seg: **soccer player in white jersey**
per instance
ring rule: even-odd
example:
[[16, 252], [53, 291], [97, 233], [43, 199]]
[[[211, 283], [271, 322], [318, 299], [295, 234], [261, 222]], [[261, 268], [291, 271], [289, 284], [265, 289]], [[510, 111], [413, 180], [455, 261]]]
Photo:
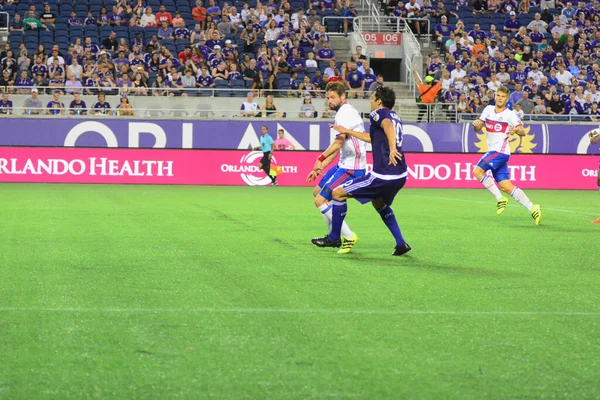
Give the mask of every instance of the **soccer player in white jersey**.
[[[496, 90], [495, 100], [496, 104], [488, 106], [484, 109], [479, 119], [473, 122], [474, 131], [479, 132], [485, 125], [488, 148], [488, 152], [482, 157], [473, 171], [474, 175], [497, 200], [497, 215], [503, 214], [509, 199], [501, 195], [500, 190], [512, 196], [515, 200], [529, 211], [537, 226], [541, 223], [541, 210], [539, 205], [534, 205], [520, 188], [513, 185], [509, 179], [508, 161], [510, 156], [509, 136], [514, 134], [524, 136], [525, 132], [521, 121], [514, 111], [510, 110], [507, 106], [509, 91], [506, 87], [502, 86]], [[489, 170], [492, 174], [493, 178], [485, 173]], [[496, 187], [496, 181], [500, 189]]]
[[[366, 172], [366, 143], [354, 137], [344, 134], [338, 134], [333, 142], [319, 157], [315, 163], [313, 169], [307, 177], [307, 182], [313, 182], [336, 157], [341, 152], [339, 163], [324, 174], [318, 185], [314, 188], [315, 204], [321, 213], [328, 227], [327, 233], [324, 237], [329, 235], [332, 225], [332, 207], [330, 203], [332, 199], [332, 190], [348, 181], [362, 177]], [[351, 105], [346, 102], [346, 91], [342, 82], [332, 82], [326, 85], [327, 100], [330, 109], [336, 111], [335, 125], [339, 125], [351, 131], [364, 131], [364, 124], [359, 112]], [[342, 254], [349, 252], [358, 240], [358, 236], [353, 232], [344, 221], [341, 231], [341, 248], [338, 252]], [[315, 238], [311, 240], [313, 244], [324, 238]]]

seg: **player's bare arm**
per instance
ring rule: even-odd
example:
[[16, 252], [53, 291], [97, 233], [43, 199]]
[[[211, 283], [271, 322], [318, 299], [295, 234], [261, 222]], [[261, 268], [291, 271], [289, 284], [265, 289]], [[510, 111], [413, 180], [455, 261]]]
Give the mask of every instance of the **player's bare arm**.
[[315, 163], [312, 170], [307, 177], [307, 182], [309, 183], [315, 180], [321, 173], [335, 158], [339, 152], [343, 145], [346, 138], [346, 134], [339, 134], [335, 139], [331, 145], [321, 154]]
[[484, 121], [480, 120], [477, 120], [472, 123], [475, 132], [479, 132], [483, 129], [484, 125]]
[[509, 134], [511, 135], [516, 134], [519, 136], [525, 136], [526, 133], [524, 127], [521, 125], [518, 126], [509, 128]]
[[398, 152], [396, 144], [396, 130], [393, 124], [390, 120], [386, 118], [381, 122], [381, 126], [383, 129], [387, 139], [390, 151], [389, 160], [389, 165], [397, 165], [398, 161], [402, 159], [402, 155]]
[[371, 139], [369, 134], [364, 132], [360, 132], [352, 131], [340, 125], [338, 125], [330, 124], [330, 127], [339, 132], [348, 135], [355, 137], [360, 140], [371, 143]]

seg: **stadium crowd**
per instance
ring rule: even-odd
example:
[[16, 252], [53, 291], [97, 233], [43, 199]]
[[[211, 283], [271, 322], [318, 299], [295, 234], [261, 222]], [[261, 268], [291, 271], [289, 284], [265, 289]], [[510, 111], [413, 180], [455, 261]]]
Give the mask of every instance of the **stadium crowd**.
[[[365, 97], [369, 91], [382, 84], [382, 78], [375, 75], [359, 45], [350, 60], [342, 60], [331, 50], [329, 32], [346, 32], [352, 29], [352, 19], [358, 15], [350, 0], [285, 0], [261, 4], [258, 0], [228, 2], [216, 0], [197, 1], [179, 0], [120, 0], [52, 1], [45, 3], [39, 0], [17, 2], [4, 0], [3, 10], [10, 15], [9, 40], [0, 54], [1, 71], [0, 89], [9, 94], [31, 94], [34, 87], [39, 94], [60, 91], [59, 96], [67, 94], [139, 96], [204, 96], [245, 97], [250, 89], [254, 95], [266, 96], [322, 97], [321, 91], [330, 81], [343, 81], [355, 97]], [[0, 113], [6, 106], [7, 102], [0, 102]]]
[[[439, 54], [432, 55], [428, 61], [426, 81], [431, 82], [432, 76], [442, 84], [437, 99], [451, 113], [480, 113], [487, 104], [494, 104], [494, 91], [502, 84], [511, 90], [509, 106], [520, 115], [531, 114], [540, 119], [565, 119], [564, 115], [578, 116], [583, 119], [600, 120], [600, 30], [600, 1], [574, 3], [543, 0], [501, 0], [459, 0], [446, 6], [442, 0], [434, 6], [427, 0], [411, 0], [405, 4], [392, 0], [386, 6], [391, 15], [409, 17], [428, 18], [431, 22], [431, 33], [438, 43]], [[422, 27], [417, 26], [413, 28], [418, 33]]]

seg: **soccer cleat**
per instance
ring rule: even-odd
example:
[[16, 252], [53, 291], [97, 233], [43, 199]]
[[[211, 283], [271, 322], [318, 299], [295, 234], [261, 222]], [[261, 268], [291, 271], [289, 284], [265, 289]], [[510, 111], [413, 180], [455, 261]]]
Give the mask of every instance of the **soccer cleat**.
[[325, 240], [328, 236], [328, 233], [326, 233], [323, 237], [317, 238], [315, 238], [311, 239], [312, 244], [317, 245], [317, 242], [321, 240]]
[[595, 224], [600, 224], [600, 218], [597, 219], [593, 221], [591, 222]]
[[505, 210], [508, 202], [508, 200], [506, 197], [502, 197], [497, 203], [497, 215], [498, 215], [502, 214]]
[[277, 184], [278, 186], [277, 181], [273, 181], [271, 184], [271, 186], [277, 186]]
[[328, 235], [322, 238], [316, 238], [312, 240], [313, 244], [319, 247], [340, 247], [342, 243], [341, 244], [341, 240], [333, 241], [330, 239]]
[[533, 206], [530, 212], [532, 217], [535, 221], [536, 226], [541, 224], [541, 212], [540, 205], [533, 205]]
[[391, 255], [396, 256], [400, 256], [405, 254], [411, 250], [411, 247], [405, 241], [402, 246], [396, 246], [394, 253]]
[[338, 250], [338, 254], [345, 254], [350, 252], [355, 244], [358, 242], [358, 237], [354, 232], [352, 238], [348, 239], [347, 238], [343, 238], [342, 244], [340, 250]]

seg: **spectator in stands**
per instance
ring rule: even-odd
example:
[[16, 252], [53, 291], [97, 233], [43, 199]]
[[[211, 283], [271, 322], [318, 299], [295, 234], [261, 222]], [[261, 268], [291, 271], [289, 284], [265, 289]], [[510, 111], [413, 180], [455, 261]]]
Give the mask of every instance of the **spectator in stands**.
[[152, 86], [152, 95], [155, 96], [164, 96], [168, 95], [168, 87], [163, 76], [161, 75], [157, 75], [155, 80]]
[[116, 107], [116, 115], [121, 116], [132, 116], [134, 115], [134, 111], [130, 103], [129, 102], [128, 97], [124, 96], [122, 96], [120, 100], [120, 104]]
[[87, 115], [87, 107], [85, 101], [82, 100], [79, 92], [75, 92], [77, 93], [74, 93], [74, 98], [71, 102], [69, 107], [71, 116], [72, 115]]
[[15, 14], [13, 19], [10, 25], [10, 32], [19, 32], [17, 31], [23, 32], [24, 30], [24, 22], [21, 18], [21, 17], [18, 13], [16, 14]]
[[374, 92], [377, 88], [383, 86], [384, 81], [382, 75], [377, 75], [376, 80], [369, 86], [368, 93], [369, 95]]
[[43, 108], [43, 104], [38, 97], [38, 89], [34, 88], [31, 91], [31, 97], [27, 98], [23, 105], [25, 115], [26, 114], [34, 114], [36, 115], [41, 113]]
[[88, 10], [86, 18], [84, 19], [83, 24], [85, 26], [93, 26], [97, 25], [97, 21], [95, 17], [94, 19], [92, 12]]
[[510, 11], [509, 14], [509, 18], [505, 21], [504, 26], [503, 28], [505, 32], [510, 32], [515, 33], [520, 29], [521, 25], [520, 21], [516, 19], [516, 15], [515, 11]]
[[217, 25], [217, 28], [220, 33], [222, 37], [228, 37], [237, 32], [237, 28], [231, 23], [229, 17], [225, 15]]
[[157, 33], [158, 38], [162, 40], [167, 39], [174, 39], [173, 32], [174, 32], [172, 27], [168, 25], [167, 21], [163, 21], [160, 26]]
[[282, 117], [282, 113], [279, 112], [278, 109], [273, 100], [273, 95], [269, 94], [270, 95], [267, 95], [265, 99], [265, 103], [262, 108], [262, 116], [263, 118], [267, 117], [280, 118]]
[[[355, 8], [354, 4], [351, 4], [349, 8], [344, 12], [343, 28], [345, 36], [347, 36], [348, 29], [350, 26], [350, 31], [353, 31], [353, 24], [354, 18], [358, 17], [358, 13]], [[416, 23], [417, 31], [420, 35], [420, 23]], [[411, 0], [411, 2], [415, 2], [415, 0]]]
[[198, 21], [201, 28], [203, 30], [205, 26], [207, 11], [206, 7], [204, 7], [202, 1], [198, 0], [197, 2], [196, 0], [196, 6], [192, 11], [192, 16], [195, 21]]
[[473, 14], [476, 16], [479, 15], [484, 15], [488, 14], [487, 5], [487, 1], [485, 0], [474, 0], [472, 7]]
[[102, 41], [102, 45], [106, 51], [113, 52], [117, 50], [119, 44], [117, 40], [117, 36], [115, 32], [113, 31], [112, 31], [107, 38]]
[[[448, 19], [444, 14], [440, 19], [440, 23], [436, 25], [435, 32], [438, 42], [441, 46], [445, 41], [446, 39], [450, 37], [450, 32], [454, 32], [455, 28], [451, 25], [447, 23]], [[443, 4], [441, 1], [439, 4]]]
[[573, 75], [568, 71], [563, 63], [559, 63], [561, 64], [558, 64], [558, 73], [556, 73], [556, 77], [559, 85], [563, 85], [565, 91], [569, 90], [569, 87], [572, 85]]
[[316, 60], [319, 61], [327, 61], [334, 60], [335, 62], [335, 54], [333, 50], [329, 48], [329, 44], [328, 42], [324, 42], [323, 44], [323, 48], [319, 49], [317, 53]]
[[0, 114], [8, 115], [13, 114], [13, 103], [9, 98], [9, 94], [5, 92], [5, 93], [2, 94], [2, 97], [0, 101]]
[[304, 96], [303, 100], [303, 104], [301, 105], [300, 110], [299, 117], [302, 118], [316, 118], [317, 116], [317, 112], [313, 104], [312, 103], [312, 99], [310, 95], [306, 96]]
[[547, 108], [546, 110], [547, 114], [556, 115], [560, 115], [565, 114], [564, 104], [562, 100], [560, 98], [558, 93], [554, 93], [551, 100], [547, 103]]
[[346, 77], [346, 87], [349, 91], [348, 96], [350, 98], [362, 98], [365, 88], [364, 74], [357, 70], [357, 66], [355, 62], [348, 62], [348, 71]]
[[434, 102], [441, 88], [441, 81], [434, 84], [435, 79], [431, 76], [427, 76], [425, 79], [425, 85], [419, 77], [417, 73], [417, 69], [415, 65], [413, 73], [415, 81], [418, 86], [419, 91], [422, 104], [418, 104], [419, 111], [418, 118], [417, 122], [421, 122], [424, 116], [427, 112], [427, 117], [426, 121], [430, 123], [431, 117], [431, 106]]
[[248, 92], [247, 97], [247, 101], [242, 103], [241, 108], [241, 113], [239, 113], [243, 116], [250, 117], [257, 117], [261, 115], [258, 104], [254, 101], [254, 95], [252, 92]]
[[46, 110], [47, 114], [54, 115], [64, 114], [65, 110], [65, 108], [64, 104], [60, 100], [60, 91], [55, 91], [52, 96], [52, 100], [48, 103], [46, 107], [47, 111]]
[[41, 14], [40, 21], [47, 29], [54, 29], [54, 25], [56, 20], [56, 15], [52, 12], [49, 4], [45, 4], [43, 13]]
[[28, 15], [28, 17], [23, 20], [24, 31], [33, 30], [39, 30], [43, 29], [48, 30], [48, 29], [35, 15], [35, 13], [30, 11]]
[[145, 10], [145, 11], [140, 20], [140, 25], [141, 27], [145, 27], [149, 26], [152, 27], [156, 27], [157, 25], [156, 17], [152, 12], [152, 8], [148, 6]]
[[157, 12], [156, 15], [156, 21], [158, 25], [162, 26], [163, 23], [166, 23], [169, 27], [172, 23], [172, 16], [168, 11], [167, 13], [165, 5], [160, 5], [158, 14]]
[[532, 114], [535, 106], [535, 102], [529, 98], [529, 93], [525, 91], [524, 91], [522, 97], [520, 101], [515, 104], [520, 106], [524, 114]]
[[91, 112], [91, 114], [98, 115], [112, 115], [112, 112], [111, 107], [109, 103], [105, 101], [105, 94], [103, 93], [99, 93], [97, 97], [98, 101], [93, 105]]
[[65, 82], [64, 87], [65, 85], [65, 92], [70, 94], [75, 93], [81, 93], [82, 83], [78, 80], [74, 74], [70, 74], [69, 76], [69, 80]]
[[114, 26], [121, 26], [125, 24], [125, 17], [122, 11], [122, 8], [118, 6], [113, 6], [112, 13], [111, 17], [110, 15], [109, 25]]

